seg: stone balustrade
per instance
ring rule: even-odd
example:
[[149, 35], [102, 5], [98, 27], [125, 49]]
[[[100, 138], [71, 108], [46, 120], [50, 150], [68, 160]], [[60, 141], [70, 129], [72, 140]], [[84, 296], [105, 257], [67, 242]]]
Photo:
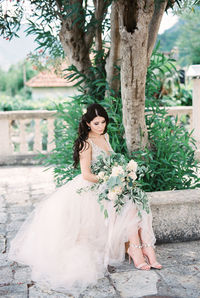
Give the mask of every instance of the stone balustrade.
[[[54, 136], [54, 123], [56, 111], [38, 110], [33, 110], [29, 111], [18, 111], [0, 112], [0, 164], [6, 165], [19, 163], [22, 164], [32, 164], [37, 163], [34, 158], [39, 152], [46, 153], [50, 152], [54, 146], [53, 140]], [[187, 117], [188, 121], [188, 130], [193, 130], [193, 123], [192, 118], [193, 112], [193, 108], [189, 106], [181, 106], [177, 107], [167, 107], [168, 114], [177, 118], [179, 123], [183, 117]]]
[[34, 158], [39, 152], [46, 153], [50, 152], [54, 146], [53, 140], [54, 136], [54, 123], [56, 111], [38, 110], [33, 110], [29, 111], [28, 110], [24, 111], [18, 111], [0, 112], [0, 165], [5, 164], [5, 165], [18, 163], [33, 164], [37, 162]]
[[167, 107], [166, 110], [169, 116], [170, 115], [178, 118], [178, 123], [179, 125], [182, 120], [185, 120], [184, 117], [187, 117], [187, 122], [186, 126], [190, 132], [194, 128], [193, 125], [193, 107], [191, 106], [177, 106], [175, 107]]

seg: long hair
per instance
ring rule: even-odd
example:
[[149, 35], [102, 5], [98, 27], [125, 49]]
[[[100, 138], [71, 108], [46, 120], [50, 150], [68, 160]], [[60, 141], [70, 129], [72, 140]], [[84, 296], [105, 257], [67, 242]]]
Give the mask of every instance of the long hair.
[[78, 164], [80, 159], [79, 152], [83, 149], [87, 142], [88, 136], [90, 129], [87, 123], [90, 123], [95, 117], [100, 116], [105, 118], [106, 124], [105, 129], [103, 133], [104, 135], [107, 131], [107, 127], [109, 120], [108, 115], [106, 111], [100, 104], [95, 103], [90, 105], [89, 105], [85, 114], [83, 114], [81, 120], [79, 124], [78, 134], [78, 138], [75, 140], [74, 145], [74, 154], [73, 152], [74, 167], [76, 168]]

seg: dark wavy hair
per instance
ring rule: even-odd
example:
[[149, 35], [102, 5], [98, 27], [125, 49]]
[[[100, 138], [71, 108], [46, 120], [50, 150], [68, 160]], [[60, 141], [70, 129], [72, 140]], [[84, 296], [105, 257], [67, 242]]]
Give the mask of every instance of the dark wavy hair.
[[73, 158], [74, 162], [74, 167], [76, 168], [79, 162], [80, 158], [79, 153], [86, 145], [90, 128], [87, 124], [88, 123], [90, 123], [95, 117], [100, 116], [105, 118], [106, 124], [105, 129], [103, 133], [104, 135], [107, 131], [107, 127], [109, 120], [108, 115], [106, 111], [100, 104], [95, 103], [90, 105], [89, 105], [85, 114], [83, 114], [81, 120], [79, 124], [78, 134], [78, 138], [75, 140], [73, 148], [74, 148]]

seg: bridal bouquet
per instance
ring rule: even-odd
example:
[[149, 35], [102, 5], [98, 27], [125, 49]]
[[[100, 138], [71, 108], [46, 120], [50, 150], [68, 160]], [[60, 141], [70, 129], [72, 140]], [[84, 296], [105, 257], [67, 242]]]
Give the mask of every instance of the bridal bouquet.
[[[136, 171], [137, 173], [137, 163], [133, 160], [127, 161], [125, 157], [122, 154], [114, 153], [109, 156], [101, 155], [97, 156], [97, 160], [91, 167], [92, 173], [96, 174], [99, 178], [98, 182], [89, 187], [92, 190], [97, 189], [99, 194], [98, 198], [101, 208], [104, 212], [105, 217], [108, 217], [108, 213], [104, 206], [103, 202], [106, 200], [113, 201], [114, 207], [118, 214], [126, 203], [127, 199], [130, 200], [136, 204], [138, 211], [138, 213], [141, 217], [141, 210], [145, 210], [149, 214], [149, 205], [146, 193], [140, 188], [136, 180], [137, 178]], [[80, 192], [88, 190], [88, 188], [83, 188], [78, 191]]]

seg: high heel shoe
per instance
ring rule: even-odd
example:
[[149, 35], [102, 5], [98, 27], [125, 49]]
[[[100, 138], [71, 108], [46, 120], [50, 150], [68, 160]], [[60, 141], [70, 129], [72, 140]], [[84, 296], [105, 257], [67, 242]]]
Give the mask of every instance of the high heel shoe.
[[[143, 254], [147, 261], [147, 262], [151, 267], [151, 268], [160, 270], [161, 268], [162, 270], [162, 265], [156, 261], [155, 252], [154, 253], [154, 248], [155, 246], [151, 244], [143, 244], [142, 246], [142, 250]], [[153, 249], [153, 256], [152, 256], [155, 260], [155, 261], [151, 262], [150, 259], [150, 257], [144, 249], [150, 248], [151, 246]]]
[[[140, 249], [141, 251], [142, 246], [140, 245], [136, 245], [131, 243], [127, 251], [127, 252], [129, 256], [129, 264], [131, 264], [131, 257], [132, 259], [134, 264], [137, 269], [142, 270], [150, 270], [151, 267], [145, 262], [140, 263], [142, 264], [136, 265], [136, 260], [133, 258], [135, 258], [134, 251], [133, 252], [134, 248]], [[142, 255], [142, 250], [141, 253]], [[143, 258], [143, 255], [142, 256]]]

